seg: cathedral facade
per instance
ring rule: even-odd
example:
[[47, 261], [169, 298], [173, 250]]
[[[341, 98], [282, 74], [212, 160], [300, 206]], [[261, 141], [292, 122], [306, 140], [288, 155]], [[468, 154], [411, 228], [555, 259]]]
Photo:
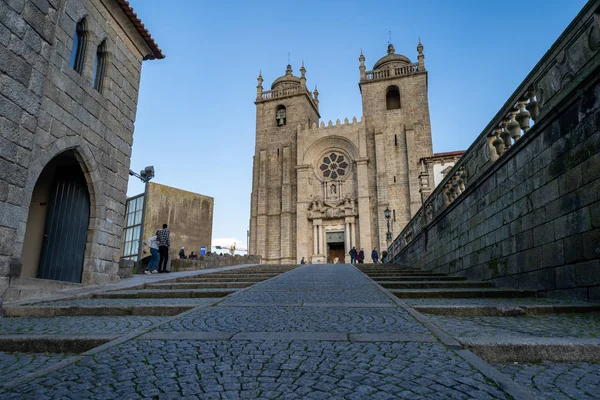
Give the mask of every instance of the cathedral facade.
[[291, 66], [287, 66], [286, 73], [273, 82], [270, 90], [263, 90], [263, 77], [259, 75], [256, 97], [256, 144], [253, 165], [253, 180], [251, 203], [249, 254], [260, 255], [265, 263], [296, 263], [303, 257], [309, 263], [349, 262], [348, 252], [352, 247], [363, 248], [368, 260], [373, 247], [380, 251], [387, 248], [390, 236], [398, 234], [419, 208], [430, 190], [424, 161], [433, 158], [428, 95], [428, 78], [424, 63], [423, 46], [419, 43], [416, 63], [411, 62], [408, 57], [395, 53], [394, 46], [390, 44], [386, 55], [377, 61], [369, 72], [365, 65], [365, 57], [361, 54], [359, 67], [363, 114], [361, 118], [325, 123], [320, 120], [318, 90], [308, 91], [306, 83], [306, 70], [302, 64], [299, 77], [294, 75]]

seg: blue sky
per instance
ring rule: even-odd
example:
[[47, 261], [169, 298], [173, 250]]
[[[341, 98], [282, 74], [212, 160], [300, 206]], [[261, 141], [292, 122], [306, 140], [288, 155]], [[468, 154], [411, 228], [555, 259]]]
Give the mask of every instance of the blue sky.
[[[136, 172], [147, 165], [154, 165], [156, 172], [155, 182], [215, 197], [213, 238], [224, 244], [236, 239], [239, 247], [245, 247], [249, 218], [252, 166], [254, 149], [256, 77], [261, 69], [266, 89], [278, 77], [284, 74], [289, 51], [294, 74], [299, 75], [300, 64], [304, 59], [308, 87], [318, 86], [322, 121], [361, 116], [358, 57], [362, 48], [368, 69], [386, 53], [389, 30], [397, 52], [416, 62], [418, 38], [424, 44], [425, 66], [429, 72], [429, 96], [434, 152], [466, 149], [585, 4], [586, 0], [531, 0], [522, 2], [461, 0], [382, 1], [267, 1], [129, 0], [167, 57], [162, 60], [144, 62], [141, 84], [131, 166]], [[141, 183], [131, 178], [128, 190], [130, 196], [144, 191]]]

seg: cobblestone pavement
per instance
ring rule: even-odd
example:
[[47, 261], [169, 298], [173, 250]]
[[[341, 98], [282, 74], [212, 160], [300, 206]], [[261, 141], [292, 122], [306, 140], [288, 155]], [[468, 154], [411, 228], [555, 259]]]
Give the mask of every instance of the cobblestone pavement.
[[59, 301], [47, 302], [34, 304], [34, 306], [139, 306], [182, 305], [194, 305], [196, 306], [211, 303], [221, 299], [217, 298], [160, 298], [138, 299], [101, 299], [103, 298], [95, 299], [90, 298], [86, 299], [64, 300]]
[[27, 398], [57, 398], [75, 393], [84, 398], [179, 398], [219, 399], [224, 398], [307, 398], [390, 399], [394, 398], [417, 399], [429, 398], [442, 399], [505, 399], [507, 395], [454, 353], [440, 344], [426, 343], [376, 343], [257, 341], [204, 342], [170, 341], [134, 341], [82, 361], [29, 383], [14, 388], [14, 397], [8, 394], [3, 396], [8, 399]]
[[472, 317], [459, 317], [429, 316], [430, 320], [452, 336], [461, 338], [501, 336], [505, 338], [513, 336], [552, 337], [595, 338], [600, 337], [600, 314], [566, 314], [562, 315], [529, 316], [509, 317], [490, 317], [486, 316]]
[[570, 399], [577, 400], [598, 399], [600, 396], [600, 364], [590, 363], [542, 363], [540, 364], [497, 364], [496, 367], [504, 374], [508, 376], [515, 381], [525, 386], [529, 386], [538, 391], [546, 398], [555, 400]]
[[0, 335], [30, 334], [41, 335], [69, 335], [80, 334], [111, 333], [115, 334], [126, 333], [136, 329], [147, 328], [156, 323], [166, 320], [168, 318], [149, 316], [107, 316], [102, 318], [87, 316], [79, 316], [77, 317], [59, 317], [37, 318], [0, 318]]
[[[100, 306], [113, 305], [169, 305], [218, 303], [212, 307], [199, 308], [174, 318], [153, 317], [57, 317], [42, 319], [17, 318], [0, 320], [0, 331], [5, 334], [123, 333], [139, 329], [147, 334], [111, 345], [93, 354], [71, 359], [71, 363], [55, 370], [43, 368], [63, 360], [65, 356], [0, 354], [0, 373], [9, 377], [0, 382], [0, 399], [51, 399], [74, 398], [114, 399], [154, 398], [159, 399], [311, 398], [320, 399], [506, 399], [524, 387], [544, 394], [571, 396], [550, 398], [599, 398], [598, 371], [593, 364], [518, 365], [496, 365], [508, 376], [502, 384], [504, 391], [494, 382], [500, 375], [491, 366], [473, 361], [449, 342], [430, 324], [424, 325], [355, 268], [348, 265], [308, 265], [224, 298], [162, 299], [87, 299], [51, 302], [43, 305]], [[427, 317], [457, 338], [470, 335], [547, 334], [590, 337], [600, 328], [599, 317], [561, 315], [537, 317]], [[483, 299], [488, 305], [511, 304], [503, 299]], [[21, 381], [10, 381], [35, 371], [36, 375]], [[480, 299], [466, 299], [462, 303], [483, 304]], [[16, 363], [23, 366], [16, 375], [10, 367]], [[152, 331], [151, 325], [162, 321], [162, 325]], [[419, 299], [426, 305], [437, 299]], [[538, 300], [526, 299], [534, 304], [541, 304]]]
[[[0, 352], [0, 374], [2, 381], [6, 381], [17, 378], [24, 375], [35, 371], [40, 368], [52, 365], [72, 356], [72, 355], [61, 354], [17, 353], [12, 353]], [[1, 388], [0, 390], [0, 396], [2, 393]]]
[[279, 307], [275, 308], [255, 307], [236, 308], [232, 307], [213, 307], [193, 312], [185, 317], [173, 321], [160, 327], [161, 331], [172, 332], [193, 331], [216, 332], [333, 332], [360, 333], [395, 333], [399, 332], [423, 334], [429, 334], [428, 330], [405, 311], [394, 308], [349, 308], [327, 307]]

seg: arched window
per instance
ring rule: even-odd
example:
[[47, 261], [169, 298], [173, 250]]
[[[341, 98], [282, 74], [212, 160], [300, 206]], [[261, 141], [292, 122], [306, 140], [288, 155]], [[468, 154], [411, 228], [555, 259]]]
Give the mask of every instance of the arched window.
[[70, 66], [81, 75], [83, 68], [84, 62], [87, 43], [86, 23], [84, 18], [77, 23], [76, 27], [70, 59]]
[[93, 86], [98, 92], [102, 93], [104, 79], [106, 66], [106, 41], [104, 41], [98, 46], [97, 50], [94, 65]]
[[276, 114], [276, 118], [277, 126], [282, 126], [286, 125], [286, 110], [285, 106], [281, 105], [277, 107]]
[[400, 92], [398, 87], [396, 86], [390, 86], [387, 88], [386, 99], [387, 110], [400, 109], [401, 107], [400, 96]]

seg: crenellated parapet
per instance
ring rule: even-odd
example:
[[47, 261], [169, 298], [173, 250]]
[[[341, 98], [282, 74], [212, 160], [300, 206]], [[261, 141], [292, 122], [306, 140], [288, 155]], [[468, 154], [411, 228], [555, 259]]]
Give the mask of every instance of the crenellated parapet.
[[318, 125], [316, 121], [311, 124], [306, 124], [298, 125], [297, 130], [298, 133], [310, 133], [309, 131], [314, 130], [320, 132], [328, 131], [326, 133], [334, 135], [336, 129], [345, 129], [346, 127], [353, 126], [355, 127], [364, 126], [364, 118], [362, 115], [360, 121], [354, 116], [350, 122], [348, 118], [344, 118], [342, 123], [339, 118], [335, 121], [335, 125], [330, 119], [327, 124], [322, 120]]

